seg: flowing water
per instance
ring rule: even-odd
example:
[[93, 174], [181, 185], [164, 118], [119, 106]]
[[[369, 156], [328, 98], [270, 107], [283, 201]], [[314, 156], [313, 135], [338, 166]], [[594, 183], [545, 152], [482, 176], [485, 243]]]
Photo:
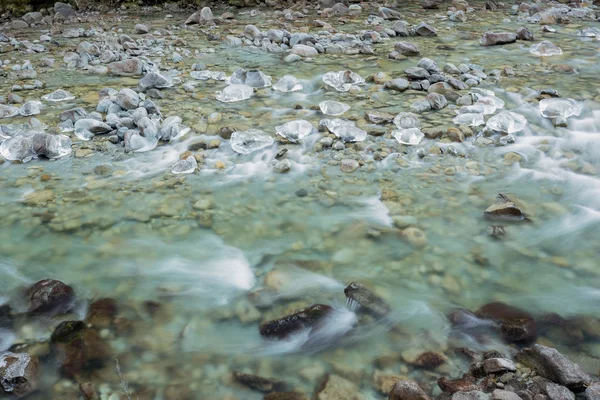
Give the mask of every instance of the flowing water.
[[[226, 85], [215, 81], [199, 82], [195, 94], [186, 93], [180, 86], [165, 90], [166, 98], [156, 101], [164, 116], [179, 115], [193, 133], [149, 152], [128, 154], [99, 135], [88, 143], [74, 140], [73, 155], [59, 159], [0, 165], [0, 300], [14, 298], [20, 289], [42, 278], [60, 279], [74, 287], [80, 300], [78, 315], [84, 317], [88, 301], [108, 296], [118, 301], [121, 319], [132, 321], [128, 329], [104, 331], [132, 392], [161, 394], [168, 385], [180, 385], [203, 399], [260, 399], [263, 395], [232, 384], [229, 373], [236, 370], [281, 379], [309, 394], [322, 374], [332, 371], [357, 383], [367, 398], [381, 398], [372, 384], [377, 357], [447, 349], [451, 328], [444, 315], [457, 306], [473, 310], [490, 301], [503, 301], [538, 315], [551, 312], [566, 316], [598, 317], [600, 302], [600, 86], [598, 82], [599, 41], [575, 35], [588, 22], [557, 26], [558, 33], [538, 33], [539, 25], [530, 25], [537, 41], [490, 47], [479, 46], [478, 39], [487, 29], [514, 31], [522, 23], [501, 21], [500, 13], [487, 13], [463, 25], [438, 20], [416, 7], [406, 14], [410, 23], [432, 19], [440, 36], [409, 39], [437, 63], [475, 63], [489, 70], [512, 66], [517, 76], [503, 76], [499, 84], [481, 84], [506, 102], [504, 109], [524, 115], [529, 123], [512, 145], [479, 147], [470, 138], [463, 143], [426, 139], [417, 146], [401, 146], [388, 132], [340, 150], [313, 150], [322, 134], [314, 133], [296, 145], [279, 141], [273, 146], [243, 157], [216, 133], [223, 126], [260, 129], [275, 137], [275, 127], [293, 119], [305, 119], [317, 126], [322, 116], [314, 107], [327, 98], [352, 105], [348, 115], [360, 120], [366, 111], [377, 110], [397, 114], [425, 95], [421, 91], [390, 92], [370, 83], [359, 93], [331, 93], [320, 88], [323, 73], [349, 69], [365, 77], [381, 70], [396, 78], [419, 59], [387, 60], [395, 39], [376, 45], [376, 56], [322, 55], [309, 62], [283, 63], [280, 56], [249, 47], [231, 48], [207, 40], [195, 30], [175, 30], [191, 50], [215, 49], [172, 65], [187, 82], [192, 63], [201, 61], [210, 69], [231, 74], [237, 67], [258, 68], [276, 81], [288, 73], [301, 80], [304, 90], [292, 94], [262, 89], [254, 98], [238, 103], [218, 103], [212, 95]], [[58, 68], [40, 75], [47, 88], [22, 94], [32, 100], [62, 87], [78, 97], [65, 103], [46, 104], [39, 119], [54, 128], [59, 112], [77, 106], [94, 111], [99, 88], [135, 87], [138, 79], [109, 77]], [[332, 305], [336, 310], [317, 334], [272, 343], [259, 336], [258, 324], [317, 303]], [[483, 212], [501, 191], [518, 197], [532, 222], [507, 225], [505, 240], [490, 238]], [[393, 308], [388, 320], [357, 325], [356, 308], [346, 304], [343, 288], [352, 281], [361, 282], [384, 298]], [[550, 88], [583, 104], [582, 115], [570, 118], [566, 127], [556, 127], [539, 113], [537, 91]], [[575, 345], [552, 338], [542, 338], [595, 374], [600, 368], [599, 342], [582, 340]], [[205, 150], [205, 162], [196, 173], [184, 176], [171, 174], [172, 167], [189, 145], [200, 140], [221, 139], [220, 148]], [[31, 322], [0, 338], [1, 351], [14, 343], [47, 339], [54, 326]], [[384, 371], [433, 382], [443, 373], [456, 375], [462, 367], [453, 361], [433, 374], [411, 367], [403, 361]], [[422, 127], [452, 127], [453, 108], [420, 115]], [[547, 38], [564, 50], [562, 56], [542, 58], [529, 54], [529, 46]], [[112, 365], [91, 380], [118, 392], [121, 385]], [[238, 23], [225, 27], [238, 32], [249, 22], [264, 30], [273, 27], [264, 18], [240, 14]], [[287, 174], [274, 173], [271, 164], [278, 151], [285, 148], [292, 167]], [[177, 14], [171, 22], [159, 16], [144, 19], [153, 29], [182, 23], [186, 16]], [[340, 171], [340, 159], [355, 158], [360, 151], [363, 165], [351, 174]], [[425, 234], [425, 243], [408, 240], [396, 227], [415, 226]], [[27, 196], [39, 190], [52, 191], [52, 201], [32, 205]], [[335, 28], [351, 34], [366, 28], [359, 20]], [[152, 318], [144, 308], [149, 300], [160, 304], [160, 312]], [[558, 63], [575, 67], [575, 75], [551, 71]], [[56, 382], [56, 371], [45, 368], [46, 385]], [[222, 121], [206, 123], [212, 112], [222, 113]], [[119, 25], [129, 33], [135, 22], [127, 19]], [[83, 39], [62, 39], [68, 49]], [[498, 341], [483, 347], [508, 350]], [[107, 167], [108, 173], [99, 176], [97, 166]], [[12, 83], [2, 81], [3, 95]], [[439, 45], [453, 45], [453, 50], [439, 49]], [[44, 54], [28, 57], [35, 63]], [[71, 388], [63, 379], [61, 391]], [[33, 40], [39, 32], [25, 33]], [[8, 54], [22, 61], [25, 55]], [[304, 23], [291, 23], [298, 31]]]

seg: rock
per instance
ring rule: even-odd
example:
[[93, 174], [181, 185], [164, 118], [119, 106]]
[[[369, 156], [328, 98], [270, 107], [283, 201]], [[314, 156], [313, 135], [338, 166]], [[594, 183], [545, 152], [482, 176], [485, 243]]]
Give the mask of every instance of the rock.
[[404, 56], [415, 56], [420, 55], [420, 52], [416, 45], [412, 44], [413, 43], [406, 42], [400, 41], [402, 42], [398, 42], [394, 45], [394, 49]]
[[416, 35], [421, 36], [437, 36], [437, 32], [434, 28], [427, 24], [423, 22], [420, 23], [420, 24], [415, 27], [414, 31]]
[[492, 399], [495, 400], [522, 400], [522, 398], [515, 393], [509, 391], [498, 389], [497, 389], [492, 392]]
[[515, 364], [510, 360], [503, 358], [490, 358], [483, 361], [482, 366], [483, 370], [486, 375], [494, 374], [498, 374], [508, 372], [515, 372], [516, 368]]
[[140, 101], [138, 94], [134, 91], [127, 88], [125, 88], [120, 90], [116, 98], [115, 103], [125, 110], [132, 110], [138, 108]]
[[439, 4], [443, 1], [441, 0], [421, 0], [421, 2], [420, 3], [423, 9], [435, 9], [439, 8]]
[[333, 310], [333, 308], [327, 305], [318, 304], [302, 310], [294, 314], [288, 315], [278, 319], [261, 324], [259, 332], [261, 336], [273, 339], [282, 339], [292, 334], [305, 329], [318, 326], [320, 322], [330, 314]]
[[0, 393], [4, 393], [8, 396], [14, 396], [18, 398], [26, 396], [37, 389], [38, 384], [39, 366], [39, 361], [35, 358], [26, 353], [1, 352], [0, 355]]
[[313, 398], [313, 400], [365, 400], [365, 396], [361, 394], [358, 387], [352, 382], [336, 375], [328, 375], [315, 391]]
[[509, 32], [486, 32], [480, 41], [480, 45], [485, 46], [500, 45], [512, 43], [516, 42], [517, 37], [515, 33]]
[[60, 2], [56, 2], [54, 5], [54, 13], [60, 15], [66, 19], [67, 18], [74, 17], [76, 14], [74, 10], [71, 5]]
[[406, 90], [409, 88], [410, 84], [408, 80], [401, 78], [396, 78], [389, 81], [384, 84], [384, 87], [391, 90], [401, 91], [401, 92]]
[[88, 131], [94, 134], [102, 134], [110, 132], [113, 130], [111, 126], [101, 121], [94, 119], [88, 118], [84, 118], [76, 121], [74, 125], [75, 130], [83, 130]]
[[586, 389], [585, 394], [587, 400], [600, 400], [600, 383], [593, 383]]
[[517, 361], [532, 368], [541, 376], [561, 385], [565, 386], [576, 393], [583, 392], [592, 380], [591, 376], [582, 370], [579, 366], [575, 364], [555, 349], [538, 344], [535, 344], [533, 347], [524, 349], [517, 354]]
[[407, 380], [397, 382], [389, 393], [388, 400], [432, 400], [421, 388], [416, 382]]
[[28, 28], [29, 26], [25, 21], [16, 19], [10, 22], [10, 27], [11, 29], [16, 31]]
[[198, 24], [201, 25], [215, 25], [214, 17], [213, 13], [209, 7], [205, 7], [198, 11], [197, 11], [190, 16], [185, 22], [186, 25]]
[[83, 331], [87, 328], [82, 321], [63, 321], [56, 327], [50, 338], [51, 342], [60, 343], [67, 343], [79, 335]]
[[399, 36], [404, 37], [409, 36], [409, 32], [408, 30], [407, 23], [404, 21], [396, 21], [392, 27], [391, 29], [395, 31], [396, 35]]
[[430, 76], [430, 74], [426, 69], [419, 67], [409, 67], [404, 71], [407, 76], [411, 79], [412, 79], [418, 80], [425, 79]]
[[434, 369], [438, 367], [446, 362], [446, 358], [441, 354], [434, 352], [425, 352], [420, 354], [416, 359], [409, 361], [410, 364], [421, 368], [430, 369]]
[[113, 62], [107, 65], [108, 73], [113, 75], [120, 76], [135, 76], [142, 75], [144, 63], [140, 59], [136, 58], [132, 58], [126, 60]]
[[520, 27], [519, 29], [518, 27], [516, 34], [516, 38], [520, 40], [530, 41], [534, 41], [534, 37], [532, 33], [525, 27]]
[[476, 379], [469, 375], [463, 375], [463, 377], [458, 379], [451, 380], [447, 378], [443, 377], [437, 380], [438, 385], [442, 391], [446, 393], [453, 394], [459, 392], [465, 392], [476, 391], [481, 388], [476, 384]]
[[249, 24], [245, 26], [244, 31], [243, 33], [246, 38], [250, 40], [254, 40], [260, 37], [261, 33], [259, 29], [254, 25]]
[[112, 358], [110, 346], [101, 338], [97, 331], [88, 328], [72, 321], [70, 326], [61, 324], [57, 329], [62, 329], [60, 334], [56, 329], [52, 336], [61, 339], [51, 342], [51, 349], [56, 356], [62, 363], [62, 371], [67, 378], [79, 379], [83, 377], [97, 369], [102, 369], [106, 364]]
[[357, 160], [351, 159], [342, 159], [341, 162], [340, 168], [343, 172], [347, 173], [351, 173], [352, 172], [359, 168], [359, 164]]
[[37, 282], [28, 289], [27, 294], [29, 301], [29, 306], [28, 311], [33, 314], [54, 314], [65, 313], [71, 310], [75, 302], [75, 294], [73, 289], [69, 286], [58, 280], [45, 279]]
[[48, 203], [53, 201], [56, 197], [53, 191], [49, 189], [35, 191], [27, 195], [24, 200], [24, 204], [33, 207], [38, 207], [46, 205]]
[[484, 215], [486, 219], [496, 220], [519, 221], [526, 220], [527, 216], [523, 212], [507, 195], [501, 193], [496, 197], [496, 202], [485, 210]]
[[294, 45], [291, 51], [293, 55], [294, 54], [304, 57], [314, 57], [318, 55], [319, 54], [317, 50], [313, 47], [301, 44], [297, 44], [295, 45]]
[[304, 394], [297, 392], [271, 392], [273, 393], [266, 394], [263, 399], [266, 400], [308, 400], [308, 399]]
[[143, 24], [136, 24], [134, 28], [135, 33], [140, 34], [146, 34], [150, 32], [150, 30], [148, 26]]
[[235, 380], [243, 385], [255, 390], [267, 393], [275, 391], [280, 391], [285, 390], [285, 384], [281, 381], [269, 378], [264, 378], [259, 376], [238, 372], [234, 372], [233, 376]]
[[382, 18], [386, 20], [397, 20], [402, 18], [402, 16], [399, 12], [386, 7], [379, 7], [379, 12]]
[[70, 109], [63, 112], [59, 115], [59, 118], [61, 122], [67, 121], [68, 120], [72, 120], [70, 121], [75, 122], [80, 119], [84, 118], [88, 114], [87, 113], [83, 108], [79, 107], [71, 109]]
[[287, 159], [283, 159], [285, 160], [278, 161], [274, 166], [274, 171], [278, 173], [284, 173], [289, 172], [292, 166], [291, 161]]
[[474, 390], [476, 391], [462, 392], [454, 393], [450, 400], [489, 400], [490, 396], [485, 393], [480, 391]]
[[91, 303], [88, 309], [86, 319], [86, 323], [91, 325], [92, 327], [101, 329], [108, 328], [112, 325], [118, 311], [118, 306], [116, 301], [111, 298], [102, 298]]
[[436, 110], [440, 110], [444, 108], [448, 105], [448, 102], [444, 96], [444, 95], [437, 93], [430, 93], [426, 96], [426, 100], [430, 103], [431, 107], [431, 109]]
[[343, 290], [346, 297], [360, 306], [359, 311], [363, 310], [376, 318], [383, 318], [390, 312], [390, 306], [385, 301], [362, 284], [356, 282], [352, 282]]
[[146, 91], [150, 89], [161, 89], [170, 87], [172, 84], [170, 80], [162, 75], [156, 72], [151, 72], [147, 74], [139, 81], [138, 86], [141, 91]]
[[390, 113], [375, 111], [366, 111], [365, 114], [367, 120], [375, 124], [380, 124], [392, 122], [395, 117], [395, 115]]
[[550, 400], [575, 400], [575, 394], [565, 387], [551, 382], [545, 382], [542, 386], [543, 390]]
[[43, 17], [43, 15], [39, 12], [30, 12], [25, 14], [22, 18], [27, 24], [32, 25], [38, 24], [42, 21]]
[[504, 339], [509, 343], [524, 344], [528, 344], [533, 343], [537, 339], [538, 331], [536, 322], [530, 314], [518, 308], [500, 302], [490, 303], [485, 305], [475, 312], [476, 317], [491, 320], [499, 324], [501, 333]]

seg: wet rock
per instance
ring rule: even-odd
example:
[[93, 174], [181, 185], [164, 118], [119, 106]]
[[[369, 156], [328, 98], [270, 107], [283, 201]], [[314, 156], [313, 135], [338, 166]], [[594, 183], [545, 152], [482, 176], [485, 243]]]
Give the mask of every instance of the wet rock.
[[520, 27], [519, 29], [518, 27], [516, 34], [516, 38], [520, 40], [530, 41], [534, 41], [534, 37], [532, 33], [525, 27]]
[[52, 342], [67, 343], [73, 339], [79, 336], [86, 328], [85, 324], [81, 321], [63, 321], [56, 327], [50, 338]]
[[448, 105], [448, 101], [446, 99], [442, 94], [436, 93], [431, 93], [426, 96], [426, 100], [430, 103], [431, 107], [431, 109], [436, 110], [440, 110], [444, 108]]
[[411, 79], [419, 80], [420, 79], [425, 79], [430, 76], [430, 74], [426, 69], [419, 67], [409, 67], [404, 71], [407, 76]]
[[398, 42], [394, 45], [394, 49], [404, 56], [415, 56], [420, 55], [420, 52], [416, 45], [413, 44], [408, 42]]
[[185, 22], [186, 25], [198, 24], [201, 25], [215, 25], [214, 17], [213, 13], [209, 7], [205, 7], [200, 10], [192, 14]]
[[238, 372], [234, 372], [233, 376], [235, 380], [243, 385], [255, 390], [267, 393], [275, 391], [280, 391], [285, 390], [285, 384], [281, 381], [269, 378], [265, 378], [255, 375]]
[[112, 358], [110, 346], [101, 338], [97, 331], [84, 327], [81, 330], [81, 325], [72, 322], [70, 326], [61, 324], [57, 329], [62, 329], [60, 335], [56, 330], [54, 335], [62, 339], [51, 342], [51, 347], [56, 359], [60, 361], [62, 370], [65, 375], [70, 378], [79, 379], [86, 376], [95, 370], [103, 368], [106, 364]]
[[402, 18], [402, 16], [399, 12], [386, 7], [379, 7], [379, 12], [382, 18], [386, 20], [397, 20]]
[[423, 22], [421, 23], [415, 27], [414, 31], [416, 35], [421, 36], [437, 36], [437, 32], [435, 28], [432, 27], [426, 23]]
[[392, 30], [395, 31], [396, 35], [402, 37], [410, 36], [409, 35], [409, 33], [407, 23], [404, 21], [396, 21], [392, 27]]
[[434, 369], [440, 366], [446, 362], [446, 358], [441, 354], [434, 352], [425, 352], [421, 354], [415, 359], [411, 361], [410, 364], [421, 368], [430, 369]]
[[366, 111], [365, 113], [366, 119], [375, 124], [380, 124], [392, 122], [395, 117], [395, 115], [390, 113], [375, 111]]
[[526, 345], [535, 342], [538, 334], [537, 325], [535, 321], [531, 315], [525, 311], [515, 307], [499, 302], [486, 304], [474, 313], [477, 317], [491, 320], [499, 324], [502, 336], [507, 342]]
[[120, 76], [137, 76], [142, 75], [144, 63], [140, 59], [136, 58], [132, 58], [126, 60], [113, 62], [107, 65], [108, 73], [113, 75]]
[[281, 173], [285, 173], [290, 171], [292, 166], [291, 161], [287, 159], [286, 159], [279, 161], [275, 164], [273, 168], [274, 172]]
[[11, 312], [11, 307], [6, 304], [2, 304], [4, 305], [0, 305], [0, 329], [4, 328], [5, 329], [12, 329], [14, 324], [14, 320], [13, 316]]
[[14, 396], [18, 398], [26, 396], [36, 390], [38, 385], [39, 365], [37, 358], [33, 357], [26, 353], [1, 352], [0, 355], [0, 394], [3, 393], [8, 396]]
[[112, 324], [118, 312], [118, 306], [116, 301], [111, 298], [102, 298], [91, 303], [88, 310], [86, 318], [87, 323], [96, 328], [109, 328]]
[[359, 164], [357, 160], [351, 159], [344, 159], [342, 160], [341, 161], [340, 168], [343, 172], [348, 173], [350, 173], [358, 169], [360, 165]]
[[267, 394], [264, 396], [264, 400], [308, 400], [308, 399], [304, 394], [297, 392], [274, 392]]
[[389, 393], [388, 400], [432, 400], [421, 388], [416, 382], [407, 380], [397, 382]]
[[360, 310], [363, 310], [377, 318], [383, 318], [390, 312], [390, 306], [384, 300], [362, 284], [355, 282], [351, 282], [344, 290], [345, 297], [350, 300], [360, 305]]
[[575, 400], [575, 394], [565, 387], [551, 382], [544, 382], [541, 386], [543, 392], [547, 395], [549, 400]]
[[80, 391], [84, 399], [85, 400], [100, 400], [100, 398], [97, 394], [97, 392], [96, 388], [94, 384], [90, 382], [85, 382], [87, 383], [81, 383], [79, 386]]
[[437, 383], [441, 390], [445, 393], [453, 394], [459, 392], [466, 392], [475, 391], [480, 389], [479, 385], [476, 384], [476, 379], [469, 375], [464, 375], [461, 378], [452, 380], [444, 377], [438, 379]]
[[36, 314], [52, 314], [65, 313], [71, 310], [75, 301], [75, 294], [73, 289], [69, 286], [60, 281], [56, 280], [47, 279], [36, 282], [28, 289], [27, 294], [29, 301], [29, 312]]
[[521, 363], [530, 367], [536, 371], [539, 375], [561, 385], [565, 386], [576, 393], [583, 392], [592, 380], [591, 376], [585, 372], [582, 368], [575, 364], [555, 349], [541, 345], [535, 344], [533, 347], [524, 349], [517, 355], [517, 360]]
[[480, 42], [481, 46], [487, 46], [500, 45], [512, 43], [516, 42], [517, 37], [515, 33], [509, 32], [486, 32]]
[[503, 373], [508, 372], [515, 372], [516, 368], [515, 364], [510, 360], [503, 358], [490, 358], [483, 361], [482, 366], [483, 370], [486, 375]]
[[484, 215], [485, 218], [493, 220], [520, 221], [525, 220], [527, 217], [523, 212], [507, 195], [500, 193], [496, 198], [496, 202], [485, 210]]
[[313, 400], [336, 400], [340, 399], [349, 400], [365, 400], [365, 397], [359, 392], [359, 388], [352, 382], [336, 375], [328, 375], [324, 381], [317, 388], [313, 396]]
[[587, 400], [600, 400], [600, 383], [593, 383], [587, 388], [585, 392], [585, 396], [587, 397]]
[[317, 304], [293, 314], [271, 321], [261, 324], [260, 329], [260, 335], [267, 338], [276, 339], [282, 339], [292, 334], [302, 330], [316, 326], [333, 311], [333, 308], [327, 305]]

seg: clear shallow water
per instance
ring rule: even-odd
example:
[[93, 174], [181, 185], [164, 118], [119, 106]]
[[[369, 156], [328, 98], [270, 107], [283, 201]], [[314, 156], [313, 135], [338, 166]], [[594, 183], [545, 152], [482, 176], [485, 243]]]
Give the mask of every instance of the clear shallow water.
[[[561, 27], [551, 40], [562, 48], [565, 55], [542, 60], [528, 53], [530, 42], [490, 48], [479, 47], [476, 40], [456, 40], [458, 30], [469, 29], [478, 37], [491, 26], [493, 17], [469, 27], [436, 21], [440, 37], [409, 39], [438, 64], [472, 62], [490, 69], [518, 65], [516, 77], [504, 77], [497, 86], [483, 84], [506, 102], [505, 109], [523, 114], [530, 124], [511, 146], [478, 148], [470, 141], [460, 143], [426, 140], [416, 147], [403, 147], [388, 135], [368, 139], [343, 151], [312, 151], [320, 133], [297, 145], [278, 143], [272, 148], [245, 156], [236, 155], [224, 139], [219, 149], [207, 150], [203, 168], [191, 176], [174, 176], [169, 171], [190, 142], [213, 139], [220, 126], [259, 127], [275, 137], [274, 126], [299, 117], [318, 125], [320, 114], [308, 108], [328, 98], [349, 103], [357, 120], [368, 110], [405, 111], [423, 92], [393, 94], [368, 84], [360, 94], [327, 93], [320, 89], [322, 73], [349, 68], [365, 77], [381, 70], [397, 78], [419, 58], [395, 62], [385, 59], [395, 40], [375, 46], [378, 56], [319, 56], [314, 62], [283, 64], [279, 56], [256, 50], [222, 48], [198, 58], [212, 69], [233, 72], [237, 66], [256, 67], [277, 79], [291, 72], [306, 86], [302, 93], [284, 94], [264, 90], [248, 101], [232, 104], [217, 103], [211, 96], [225, 83], [201, 83], [193, 96], [178, 88], [165, 91], [167, 98], [157, 101], [164, 115], [178, 115], [195, 131], [181, 142], [161, 146], [146, 154], [127, 154], [101, 137], [74, 146], [75, 155], [60, 160], [0, 165], [0, 271], [3, 283], [0, 298], [14, 298], [19, 288], [43, 278], [60, 279], [74, 286], [80, 299], [79, 318], [85, 316], [86, 300], [113, 296], [120, 304], [120, 316], [133, 321], [131, 330], [112, 329], [107, 335], [126, 378], [134, 389], [150, 388], [160, 395], [168, 384], [190, 388], [198, 398], [263, 398], [230, 382], [232, 369], [282, 379], [309, 394], [320, 376], [328, 370], [355, 381], [369, 398], [378, 398], [372, 382], [377, 357], [399, 353], [409, 360], [411, 351], [446, 350], [451, 327], [443, 315], [458, 305], [474, 310], [489, 301], [504, 301], [539, 315], [550, 312], [596, 318], [600, 302], [597, 239], [600, 233], [600, 161], [599, 89], [597, 84], [597, 42], [575, 36], [579, 25]], [[137, 80], [92, 76], [84, 72], [55, 70], [39, 76], [48, 84], [44, 90], [23, 93], [32, 99], [62, 87], [79, 96], [66, 104], [48, 106], [39, 118], [54, 127], [59, 112], [77, 105], [93, 111], [100, 87], [135, 87]], [[274, 344], [260, 338], [257, 325], [318, 302], [336, 307], [332, 320], [317, 337], [300, 336]], [[346, 309], [343, 288], [351, 281], [360, 281], [385, 298], [393, 308], [389, 321], [363, 323], [353, 330], [357, 315]], [[507, 225], [507, 238], [501, 241], [488, 237], [483, 212], [501, 191], [519, 197], [533, 223]], [[535, 90], [556, 88], [562, 96], [584, 101], [584, 111], [561, 129], [540, 117]], [[590, 372], [598, 372], [600, 352], [597, 343], [580, 342], [576, 346], [551, 338], [541, 338], [580, 362]], [[453, 359], [431, 375], [401, 361], [380, 370], [433, 382], [441, 374], [458, 374], [462, 365]], [[393, 225], [393, 218], [402, 216], [424, 232], [428, 243], [423, 247], [413, 246]], [[15, 341], [48, 338], [53, 326], [31, 323], [17, 329]], [[454, 111], [449, 108], [421, 116], [423, 127], [451, 127]], [[349, 149], [364, 150], [364, 166], [349, 175], [340, 171], [339, 159], [356, 156]], [[269, 165], [280, 148], [286, 148], [293, 167], [289, 174], [275, 174]], [[47, 204], [33, 207], [22, 202], [26, 195], [41, 189], [51, 190], [56, 198]], [[108, 366], [92, 379], [120, 390], [114, 368]], [[179, 32], [191, 48], [213, 46], [193, 32]], [[549, 71], [549, 63], [574, 65], [579, 71], [575, 76]], [[162, 311], [152, 319], [145, 310], [143, 301], [160, 302]], [[205, 120], [211, 112], [223, 112], [223, 121], [208, 125]], [[456, 147], [463, 158], [437, 152], [436, 148]], [[504, 159], [509, 151], [521, 155], [521, 163], [511, 164]], [[95, 175], [95, 166], [111, 164], [108, 176]], [[385, 148], [390, 156], [376, 162], [372, 152]], [[185, 81], [195, 58], [180, 66]], [[353, 33], [364, 26], [350, 23], [339, 29]], [[438, 51], [437, 44], [454, 44], [454, 51]], [[422, 159], [417, 156], [418, 147], [431, 154]], [[511, 31], [521, 25], [514, 22], [501, 27]], [[487, 347], [511, 351], [499, 342]], [[225, 170], [215, 168], [215, 161], [225, 161]], [[546, 38], [532, 26], [537, 41]], [[85, 158], [75, 150], [93, 150]], [[270, 24], [253, 19], [262, 30]], [[409, 16], [411, 24], [424, 18]], [[164, 22], [150, 20], [155, 28]]]

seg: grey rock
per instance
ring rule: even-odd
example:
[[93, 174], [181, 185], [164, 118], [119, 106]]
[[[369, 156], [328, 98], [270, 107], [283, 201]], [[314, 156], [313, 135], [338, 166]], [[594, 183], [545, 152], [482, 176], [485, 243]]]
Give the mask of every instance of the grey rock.
[[59, 118], [61, 122], [67, 121], [68, 120], [72, 120], [70, 121], [75, 122], [80, 119], [86, 117], [87, 113], [83, 108], [79, 107], [71, 109], [70, 109], [63, 112], [59, 115]]
[[392, 28], [396, 33], [397, 36], [401, 36], [404, 37], [409, 36], [409, 33], [407, 23], [404, 21], [396, 21], [392, 27]]
[[587, 400], [600, 400], [600, 383], [596, 382], [591, 385], [586, 389], [585, 394]]
[[116, 98], [115, 103], [125, 110], [130, 110], [135, 109], [138, 107], [140, 100], [138, 95], [135, 91], [126, 88], [121, 90], [118, 94]]
[[401, 78], [395, 78], [385, 83], [384, 87], [391, 90], [402, 91], [403, 91], [407, 90], [410, 84], [408, 80]]
[[388, 400], [432, 400], [421, 388], [416, 382], [412, 381], [404, 380], [396, 382], [389, 394]]
[[551, 382], [546, 382], [543, 388], [546, 394], [550, 400], [575, 400], [575, 394], [565, 387]]
[[297, 44], [295, 45], [294, 45], [291, 51], [293, 55], [294, 54], [304, 57], [314, 57], [318, 55], [319, 54], [317, 50], [313, 47], [301, 44]]
[[422, 79], [426, 78], [430, 76], [430, 74], [426, 69], [419, 67], [411, 67], [409, 68], [408, 68], [404, 71], [407, 76], [412, 79]]
[[487, 46], [500, 45], [512, 43], [516, 42], [517, 37], [515, 33], [509, 32], [486, 32], [480, 42], [481, 46]]
[[288, 172], [291, 168], [292, 165], [290, 160], [286, 159], [279, 161], [274, 165], [274, 171], [278, 173], [284, 173]]
[[54, 12], [64, 18], [67, 18], [74, 17], [76, 14], [73, 8], [68, 4], [60, 2], [56, 2], [54, 5]]
[[386, 20], [398, 20], [402, 18], [402, 16], [399, 12], [386, 7], [379, 7], [379, 12], [382, 18]]
[[524, 400], [520, 397], [516, 393], [504, 390], [497, 389], [492, 392], [492, 399], [495, 400]]
[[464, 392], [458, 392], [452, 395], [451, 400], [488, 400], [490, 399], [489, 395], [483, 392], [475, 390], [476, 391]]
[[516, 35], [517, 39], [522, 40], [529, 41], [533, 41], [534, 39], [534, 35], [525, 27], [521, 27], [517, 29]]
[[437, 36], [437, 32], [436, 29], [424, 22], [422, 22], [416, 26], [414, 30], [415, 34], [419, 36]]
[[190, 16], [185, 22], [186, 25], [198, 24], [201, 25], [214, 25], [215, 23], [214, 15], [209, 7], [205, 7], [198, 11], [197, 11]]
[[516, 368], [515, 364], [510, 360], [503, 358], [490, 358], [483, 361], [482, 365], [484, 372], [488, 375], [493, 374], [497, 374], [507, 372], [515, 372]]
[[427, 70], [430, 74], [439, 73], [442, 71], [440, 69], [434, 61], [428, 58], [423, 58], [417, 63], [417, 67], [423, 68]]
[[354, 171], [359, 168], [359, 164], [357, 160], [351, 159], [342, 159], [341, 162], [340, 169], [344, 172], [349, 173]]
[[448, 102], [444, 96], [444, 95], [437, 93], [430, 93], [426, 96], [426, 100], [430, 103], [431, 107], [431, 109], [436, 110], [440, 110], [444, 108], [448, 105]]
[[534, 369], [539, 375], [559, 384], [563, 385], [577, 393], [585, 390], [588, 385], [592, 380], [591, 376], [581, 369], [581, 367], [575, 364], [555, 349], [541, 345], [535, 344], [533, 347], [524, 349], [517, 355], [517, 360], [522, 363]]
[[107, 65], [108, 70], [109, 74], [120, 76], [133, 76], [142, 75], [144, 63], [140, 59], [136, 58], [132, 58], [126, 60], [113, 62]]
[[406, 42], [400, 41], [402, 42], [398, 42], [394, 45], [394, 49], [401, 54], [405, 56], [416, 56], [420, 54], [420, 52], [416, 45], [412, 44], [413, 43]]
[[431, 110], [431, 104], [427, 99], [423, 99], [417, 101], [411, 105], [410, 109], [415, 112], [420, 113]]
[[162, 75], [156, 72], [151, 72], [147, 74], [139, 81], [138, 86], [141, 91], [144, 91], [155, 88], [157, 89], [166, 88], [172, 86], [171, 81]]
[[0, 390], [8, 396], [12, 395], [17, 398], [23, 397], [36, 390], [38, 385], [38, 377], [39, 373], [38, 368], [39, 363], [37, 359], [26, 353], [20, 353], [2, 352], [0, 355]]
[[74, 126], [76, 130], [80, 129], [82, 130], [86, 130], [94, 134], [100, 134], [107, 133], [113, 130], [111, 126], [101, 121], [95, 119], [87, 118], [85, 119], [80, 119], [76, 122], [75, 122]]
[[134, 28], [135, 33], [140, 34], [146, 34], [150, 32], [150, 30], [148, 26], [143, 24], [136, 24]]
[[39, 12], [30, 12], [25, 14], [22, 18], [26, 23], [30, 25], [39, 24], [42, 20], [43, 19], [43, 15]]

